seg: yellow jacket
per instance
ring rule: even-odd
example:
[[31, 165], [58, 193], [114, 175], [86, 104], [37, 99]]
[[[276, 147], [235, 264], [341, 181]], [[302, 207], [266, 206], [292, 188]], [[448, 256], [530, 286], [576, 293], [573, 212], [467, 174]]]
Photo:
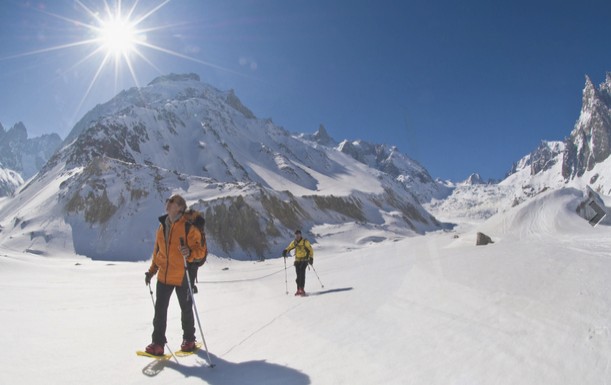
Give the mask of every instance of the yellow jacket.
[[302, 237], [298, 243], [294, 239], [285, 250], [287, 253], [294, 249], [295, 249], [295, 261], [304, 261], [310, 259], [308, 258], [313, 258], [314, 254], [313, 249], [309, 241]]
[[[201, 244], [201, 235], [199, 230], [194, 226], [190, 226], [189, 233], [185, 236], [185, 227], [186, 219], [182, 215], [174, 224], [167, 220], [167, 214], [159, 218], [161, 223], [157, 231], [151, 265], [148, 272], [152, 274], [158, 273], [158, 281], [168, 285], [181, 286], [185, 275], [184, 258], [180, 250], [180, 238], [183, 239], [190, 250], [190, 254], [187, 258], [187, 262], [192, 262], [197, 259], [201, 259], [205, 257], [207, 253], [206, 246]], [[166, 241], [166, 234], [168, 234], [168, 238]]]

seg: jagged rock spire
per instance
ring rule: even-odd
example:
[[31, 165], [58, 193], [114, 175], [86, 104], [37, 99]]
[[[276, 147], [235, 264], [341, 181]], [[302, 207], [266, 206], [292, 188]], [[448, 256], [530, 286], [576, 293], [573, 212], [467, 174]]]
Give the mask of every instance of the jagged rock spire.
[[317, 143], [328, 146], [335, 146], [336, 142], [328, 133], [326, 129], [323, 124], [320, 124], [318, 130], [313, 134], [313, 138]]
[[567, 138], [562, 171], [563, 177], [567, 179], [583, 175], [585, 171], [592, 169], [596, 163], [603, 162], [611, 153], [611, 96], [609, 92], [611, 88], [611, 75], [607, 73], [605, 82], [597, 89], [587, 75], [583, 92], [582, 105], [580, 116], [569, 138]]

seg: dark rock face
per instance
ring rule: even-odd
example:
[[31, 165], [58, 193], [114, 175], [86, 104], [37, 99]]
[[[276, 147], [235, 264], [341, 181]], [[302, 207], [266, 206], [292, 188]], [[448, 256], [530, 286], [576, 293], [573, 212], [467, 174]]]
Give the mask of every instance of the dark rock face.
[[7, 131], [0, 125], [0, 165], [16, 172], [24, 179], [28, 179], [39, 171], [55, 152], [59, 147], [61, 143], [61, 138], [56, 134], [46, 134], [39, 137], [32, 138], [28, 138], [27, 129], [23, 123], [19, 122]]
[[478, 231], [476, 241], [476, 245], [486, 245], [492, 243], [494, 243], [490, 237], [483, 233], [479, 232]]
[[570, 135], [565, 141], [566, 145], [563, 160], [562, 175], [566, 179], [582, 176], [585, 172], [592, 169], [594, 165], [605, 160], [611, 153], [611, 74], [607, 73], [605, 82], [597, 89], [590, 79], [586, 76], [586, 84], [583, 91], [582, 107], [579, 119]]

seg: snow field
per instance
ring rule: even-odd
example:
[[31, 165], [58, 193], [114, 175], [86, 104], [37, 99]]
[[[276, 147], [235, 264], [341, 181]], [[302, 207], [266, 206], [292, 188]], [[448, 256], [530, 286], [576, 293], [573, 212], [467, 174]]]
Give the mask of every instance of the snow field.
[[[60, 258], [47, 258], [0, 248], [0, 341], [1, 383], [96, 384], [120, 383], [133, 384], [285, 384], [609, 384], [611, 348], [609, 328], [611, 272], [611, 240], [607, 226], [593, 227], [573, 213], [580, 196], [576, 191], [551, 192], [479, 225], [458, 226], [455, 232], [440, 232], [398, 240], [360, 233], [358, 227], [319, 226], [313, 230], [317, 235], [314, 266], [325, 288], [311, 270], [307, 272], [306, 298], [294, 298], [295, 284], [291, 258], [287, 260], [286, 284], [283, 258], [257, 262], [240, 262], [212, 257], [200, 271], [196, 303], [215, 369], [205, 367], [206, 353], [159, 363], [134, 354], [150, 342], [153, 311], [151, 297], [142, 277], [149, 263], [108, 263], [67, 255]], [[174, 297], [170, 304], [167, 335], [171, 349], [179, 349], [181, 337], [178, 303]], [[494, 245], [475, 246], [475, 233], [479, 230], [493, 237]], [[350, 243], [350, 239], [372, 241]]]

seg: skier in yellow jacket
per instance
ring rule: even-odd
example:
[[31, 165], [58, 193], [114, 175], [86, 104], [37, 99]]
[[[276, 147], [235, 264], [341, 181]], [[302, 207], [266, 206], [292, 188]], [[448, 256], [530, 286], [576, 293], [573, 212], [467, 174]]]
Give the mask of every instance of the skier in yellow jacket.
[[296, 230], [294, 239], [285, 250], [284, 248], [282, 255], [286, 258], [288, 254], [291, 250], [295, 249], [295, 259], [294, 264], [296, 271], [296, 277], [297, 290], [294, 296], [306, 296], [305, 289], [305, 283], [306, 267], [313, 264], [313, 259], [314, 253], [310, 242], [302, 236], [301, 230]]
[[187, 207], [183, 197], [177, 194], [166, 200], [165, 209], [167, 214], [159, 218], [160, 224], [157, 231], [152, 260], [149, 270], [145, 274], [145, 283], [149, 286], [152, 277], [157, 274], [155, 313], [153, 324], [152, 343], [145, 348], [146, 352], [159, 356], [164, 354], [164, 346], [167, 341], [165, 334], [167, 326], [167, 311], [171, 295], [175, 289], [181, 310], [181, 318], [183, 333], [183, 342], [180, 350], [187, 351], [195, 350], [195, 333], [193, 303], [189, 289], [185, 267], [185, 258], [188, 263], [203, 259], [207, 254], [206, 245], [201, 244], [201, 234], [196, 226], [186, 226], [186, 220], [184, 214]]

